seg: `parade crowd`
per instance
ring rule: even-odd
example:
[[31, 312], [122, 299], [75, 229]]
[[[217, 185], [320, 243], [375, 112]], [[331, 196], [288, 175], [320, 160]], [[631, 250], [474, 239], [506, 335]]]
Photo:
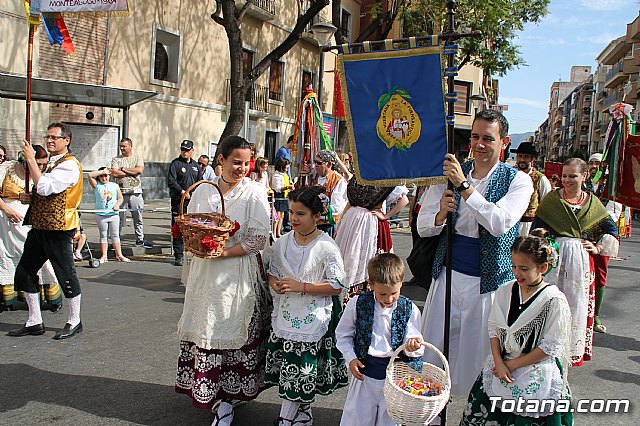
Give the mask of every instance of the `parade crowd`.
[[[348, 156], [323, 149], [302, 170], [310, 175], [310, 185], [297, 187], [290, 169], [293, 137], [278, 151], [271, 178], [267, 158], [257, 157], [255, 146], [237, 135], [222, 140], [211, 166], [207, 155], [192, 160], [194, 142], [185, 139], [166, 176], [171, 198], [173, 252], [185, 286], [184, 310], [178, 324], [179, 347], [175, 391], [189, 396], [194, 406], [214, 412], [213, 425], [231, 425], [237, 403], [254, 400], [264, 389], [275, 387], [282, 402], [277, 426], [312, 425], [314, 399], [348, 386], [341, 426], [394, 425], [383, 392], [390, 356], [404, 345], [398, 359], [420, 372], [424, 363], [439, 364], [438, 356], [423, 347], [425, 341], [443, 351], [447, 263], [451, 265], [449, 360], [452, 396], [468, 398], [460, 425], [573, 425], [573, 414], [544, 408], [537, 412], [503, 410], [499, 401], [494, 411], [489, 398], [570, 401], [570, 370], [593, 358], [593, 333], [607, 331], [599, 316], [603, 302], [609, 258], [618, 254], [620, 217], [631, 218], [622, 205], [598, 199], [598, 182], [593, 182], [603, 156], [593, 153], [588, 163], [576, 157], [564, 161], [561, 175], [551, 181], [534, 167], [538, 153], [530, 142], [515, 148], [516, 168], [501, 161], [510, 143], [507, 119], [495, 110], [477, 112], [470, 136], [472, 159], [461, 162], [452, 154], [445, 155], [442, 171], [454, 189], [441, 184], [418, 188], [409, 206], [414, 248], [409, 260], [415, 283], [429, 289], [422, 313], [411, 300], [400, 294], [405, 279], [404, 262], [394, 253], [389, 220], [409, 204], [407, 186], [383, 187], [360, 185], [353, 176]], [[20, 294], [30, 308], [24, 327], [8, 332], [11, 337], [45, 334], [41, 308], [61, 310], [64, 295], [69, 312], [67, 322], [54, 339], [72, 338], [83, 330], [80, 315], [81, 291], [74, 264], [82, 232], [77, 210], [81, 200], [83, 181], [81, 165], [68, 150], [73, 146], [71, 131], [64, 123], [50, 124], [42, 147], [25, 142], [19, 159], [6, 161], [5, 149], [0, 146], [0, 246], [2, 309], [10, 309]], [[117, 261], [130, 262], [121, 252], [119, 235], [126, 211], [131, 211], [138, 246], [151, 247], [143, 235], [141, 177], [145, 163], [133, 153], [133, 142], [125, 137], [119, 144], [122, 153], [108, 166], [87, 174], [96, 197], [96, 219], [100, 234], [101, 262], [107, 262], [107, 244], [111, 240]], [[224, 212], [236, 225], [218, 258], [190, 256], [175, 218], [183, 214]], [[447, 244], [452, 244], [452, 258], [447, 262]], [[447, 227], [453, 227], [453, 239], [447, 240]], [[218, 185], [195, 184], [203, 179]]]

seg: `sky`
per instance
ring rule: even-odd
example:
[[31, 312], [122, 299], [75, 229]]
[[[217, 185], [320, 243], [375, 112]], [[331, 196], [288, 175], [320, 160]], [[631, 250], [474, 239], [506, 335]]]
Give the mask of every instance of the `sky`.
[[504, 77], [499, 77], [499, 104], [509, 105], [505, 114], [510, 124], [510, 133], [521, 133], [535, 131], [547, 117], [551, 84], [556, 81], [569, 81], [571, 65], [587, 65], [592, 67], [592, 74], [596, 68], [595, 59], [612, 40], [626, 34], [626, 24], [631, 23], [638, 15], [640, 0], [552, 0], [549, 6], [549, 14], [538, 24], [528, 24], [515, 42], [519, 47], [527, 66], [512, 70]]

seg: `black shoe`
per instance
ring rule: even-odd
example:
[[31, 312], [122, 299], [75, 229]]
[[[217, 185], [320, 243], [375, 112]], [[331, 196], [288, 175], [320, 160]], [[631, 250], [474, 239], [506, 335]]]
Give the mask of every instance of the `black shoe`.
[[146, 249], [150, 249], [154, 247], [152, 243], [151, 243], [146, 240], [139, 240], [135, 242], [136, 246], [142, 246]]
[[183, 266], [183, 258], [176, 258], [174, 264], [176, 266]]
[[26, 325], [19, 329], [13, 330], [7, 333], [8, 336], [15, 337], [21, 337], [29, 335], [34, 335], [32, 336], [41, 335], [45, 334], [45, 329], [44, 322], [36, 325], [30, 326], [26, 326]]
[[62, 301], [58, 302], [60, 303], [50, 304], [49, 308], [51, 312], [57, 312], [61, 310], [63, 306], [63, 302]]
[[59, 340], [66, 339], [72, 337], [83, 330], [82, 323], [80, 322], [77, 326], [73, 327], [68, 323], [66, 323], [62, 330], [55, 334], [54, 338], [52, 339]]

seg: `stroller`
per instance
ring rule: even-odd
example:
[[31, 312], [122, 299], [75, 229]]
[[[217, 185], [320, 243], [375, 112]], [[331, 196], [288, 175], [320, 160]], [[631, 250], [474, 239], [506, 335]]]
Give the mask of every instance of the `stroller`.
[[[80, 226], [76, 229], [76, 233], [73, 238], [73, 241], [80, 245], [76, 248], [74, 252], [74, 260], [79, 261], [84, 260], [84, 257], [81, 252], [85, 249], [89, 256], [89, 260], [88, 263], [90, 268], [96, 268], [100, 266], [100, 260], [94, 257], [89, 244], [88, 243], [86, 236], [83, 232], [81, 213], [78, 213], [80, 220]], [[80, 243], [80, 240], [83, 240], [83, 243]]]

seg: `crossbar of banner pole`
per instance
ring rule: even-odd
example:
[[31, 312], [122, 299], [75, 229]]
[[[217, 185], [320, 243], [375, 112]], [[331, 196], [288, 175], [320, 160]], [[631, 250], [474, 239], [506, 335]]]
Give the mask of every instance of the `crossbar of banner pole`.
[[[368, 41], [371, 47], [380, 46], [384, 47], [389, 43], [395, 44], [404, 43], [408, 45], [410, 39], [414, 39], [419, 42], [431, 40], [433, 36], [421, 36], [417, 37], [413, 37], [397, 39], [390, 39], [374, 41]], [[477, 30], [471, 32], [447, 34], [442, 34], [437, 36], [440, 43], [443, 41], [454, 41], [459, 39], [472, 37], [473, 38], [478, 38], [482, 36], [482, 32]], [[328, 46], [322, 47], [322, 52], [327, 52], [333, 50], [337, 50], [341, 49], [343, 45], [332, 45]], [[362, 48], [364, 46], [364, 42], [347, 44], [351, 47], [358, 47]]]

